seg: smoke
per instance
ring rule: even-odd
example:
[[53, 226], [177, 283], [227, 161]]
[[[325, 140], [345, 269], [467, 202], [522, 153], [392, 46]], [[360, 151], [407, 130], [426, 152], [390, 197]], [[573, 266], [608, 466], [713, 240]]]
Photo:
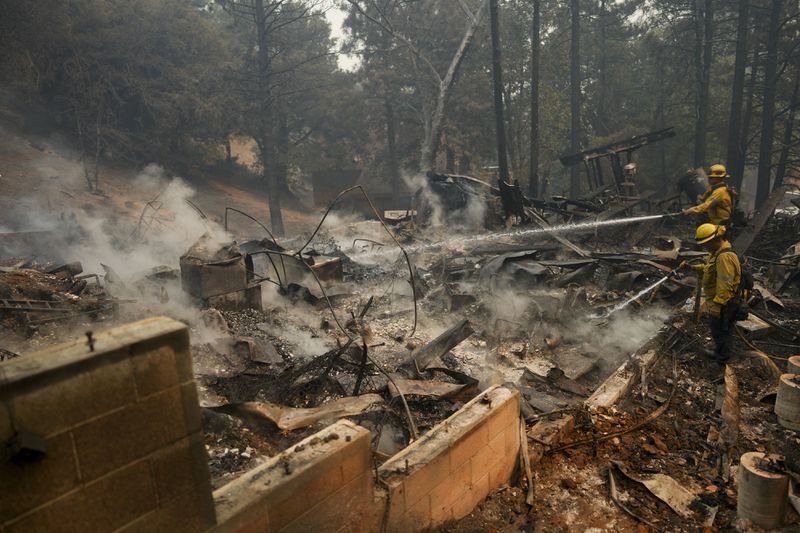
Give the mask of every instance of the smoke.
[[472, 191], [465, 184], [461, 189], [466, 199], [466, 205], [457, 209], [447, 209], [440, 196], [431, 188], [430, 183], [426, 177], [420, 174], [403, 176], [403, 180], [409, 189], [418, 192], [423, 203], [430, 209], [429, 228], [434, 229], [445, 229], [450, 232], [470, 232], [483, 229], [486, 215], [488, 210], [486, 198]]
[[584, 305], [573, 307], [564, 291], [552, 290], [515, 291], [511, 288], [502, 287], [489, 292], [483, 292], [480, 297], [488, 318], [483, 326], [500, 340], [516, 339], [522, 341], [529, 341], [540, 347], [544, 345], [545, 338], [562, 338], [555, 350], [575, 350], [582, 355], [595, 358], [602, 371], [609, 372], [614, 370], [633, 353], [656, 334], [670, 315], [669, 309], [658, 306], [650, 306], [637, 310], [626, 308], [612, 315], [605, 321], [592, 317], [590, 308]]
[[[211, 235], [213, 241], [221, 244], [231, 239], [219, 225], [204, 219], [187, 202], [196, 192], [180, 178], [169, 178], [161, 167], [151, 164], [132, 180], [125, 196], [125, 206], [131, 206], [127, 214], [114, 203], [121, 199], [109, 197], [99, 206], [85, 205], [80, 209], [66, 207], [56, 212], [41, 204], [41, 197], [33, 196], [20, 201], [21, 208], [16, 214], [18, 229], [51, 231], [62, 236], [63, 246], [54, 251], [65, 261], [81, 261], [86, 272], [104, 274], [103, 264], [109, 266], [126, 281], [153, 267], [163, 265], [176, 268], [180, 256], [204, 233]], [[74, 162], [62, 161], [57, 166], [55, 158], [45, 158], [35, 166], [44, 176], [51, 172], [67, 179], [78, 179], [76, 173], [83, 170]]]
[[[1, 215], [5, 231], [47, 231], [46, 245], [30, 243], [22, 253], [40, 253], [38, 259], [68, 262], [80, 261], [86, 273], [104, 276], [107, 289], [113, 297], [135, 299], [137, 303], [123, 306], [125, 319], [130, 320], [155, 315], [167, 315], [192, 325], [192, 338], [210, 339], [219, 335], [207, 330], [196, 302], [182, 290], [180, 278], [151, 280], [144, 278], [156, 267], [179, 268], [179, 257], [204, 234], [209, 234], [213, 243], [220, 244], [233, 240], [219, 225], [202, 217], [188, 202], [195, 194], [195, 190], [182, 179], [169, 176], [159, 165], [149, 164], [136, 176], [121, 183], [116, 179], [106, 181], [106, 197], [86, 193], [82, 164], [73, 159], [52, 154], [45, 154], [30, 164], [33, 174], [39, 178], [37, 185], [31, 187], [32, 194], [16, 201], [16, 205]], [[0, 255], [17, 255], [21, 247], [14, 243], [14, 248], [0, 249]]]
[[280, 333], [281, 337], [287, 339], [290, 346], [294, 348], [293, 353], [297, 356], [303, 358], [310, 358], [324, 353], [334, 348], [334, 343], [327, 339], [313, 335], [308, 329], [291, 323], [284, 324]]
[[[66, 159], [53, 154], [45, 154], [33, 162], [30, 166], [32, 170], [42, 178], [52, 182], [52, 185], [72, 190], [86, 186], [85, 174], [83, 165], [77, 159]], [[48, 146], [43, 141], [43, 146]]]
[[633, 353], [656, 334], [670, 315], [669, 310], [658, 306], [650, 306], [637, 311], [624, 310], [617, 313], [604, 323], [597, 323], [585, 317], [569, 321], [564, 329], [564, 333], [573, 343], [581, 343], [585, 354], [595, 354], [602, 369], [608, 371], [615, 369]]

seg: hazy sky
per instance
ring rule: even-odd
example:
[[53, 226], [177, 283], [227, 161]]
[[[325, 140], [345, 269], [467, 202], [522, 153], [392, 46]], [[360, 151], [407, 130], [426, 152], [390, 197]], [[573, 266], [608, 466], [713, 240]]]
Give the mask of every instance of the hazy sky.
[[[337, 40], [337, 49], [340, 47], [344, 34], [342, 27], [343, 22], [346, 16], [345, 11], [341, 9], [331, 2], [325, 11], [326, 17], [331, 25], [332, 36]], [[337, 57], [339, 68], [346, 70], [352, 70], [358, 65], [358, 58], [353, 56], [340, 53]]]

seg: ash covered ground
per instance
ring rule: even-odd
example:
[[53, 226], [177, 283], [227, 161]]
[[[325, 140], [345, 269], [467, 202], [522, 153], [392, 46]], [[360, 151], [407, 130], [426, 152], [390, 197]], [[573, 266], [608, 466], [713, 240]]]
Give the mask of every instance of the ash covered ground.
[[[649, 217], [645, 223], [563, 233], [558, 240], [540, 227], [516, 229], [483, 223], [490, 215], [471, 205], [451, 219], [438, 214], [426, 228], [402, 219], [389, 227], [354, 215], [328, 217], [318, 232], [276, 242], [226, 231], [185, 204], [191, 191], [166, 180], [162, 207], [127, 226], [99, 218], [74, 220], [80, 243], [64, 260], [77, 259], [100, 278], [79, 279], [84, 273], [58, 269], [61, 263], [22, 256], [2, 262], [0, 285], [12, 300], [44, 300], [60, 306], [61, 317], [46, 309], [3, 312], [3, 358], [14, 357], [82, 332], [161, 313], [189, 324], [213, 485], [220, 486], [343, 415], [371, 430], [376, 463], [382, 462], [441, 421], [486, 387], [503, 384], [521, 391], [524, 416], [531, 424], [567, 413], [577, 420], [569, 441], [625, 429], [662, 404], [678, 382], [669, 410], [649, 425], [594, 446], [555, 451], [546, 447], [536, 470], [537, 492], [548, 495], [530, 509], [524, 502], [524, 479], [497, 492], [452, 530], [537, 526], [544, 530], [632, 526], [636, 522], [608, 499], [604, 470], [611, 459], [671, 472], [677, 479], [705, 491], [704, 499], [718, 504], [719, 524], [733, 525], [731, 474], [704, 469], [719, 458], [705, 443], [713, 420], [720, 371], [695, 352], [709, 341], [689, 318], [696, 280], [687, 274], [662, 280], [681, 260], [698, 260], [704, 253], [686, 241], [692, 222]], [[797, 215], [784, 212], [774, 217], [750, 253], [759, 284], [757, 306], [774, 324], [769, 335], [740, 346], [732, 367], [742, 378], [742, 449], [757, 449], [781, 441], [789, 451], [797, 440], [763, 419], [771, 411], [757, 401], [770, 382], [759, 362], [747, 353], [760, 349], [782, 358], [798, 340], [786, 331], [797, 330]], [[220, 309], [183, 291], [179, 258], [205, 233], [216, 248], [257, 252], [247, 280], [261, 285], [260, 308]], [[581, 405], [611, 373], [643, 347], [662, 350], [645, 391], [635, 387], [613, 413], [586, 413]], [[634, 511], [667, 528], [692, 528], [694, 524], [651, 501]], [[286, 272], [283, 262], [300, 251], [303, 264]], [[671, 373], [673, 359], [680, 372], [677, 381]], [[691, 466], [691, 475], [675, 474]], [[680, 432], [684, 420], [692, 430]]]

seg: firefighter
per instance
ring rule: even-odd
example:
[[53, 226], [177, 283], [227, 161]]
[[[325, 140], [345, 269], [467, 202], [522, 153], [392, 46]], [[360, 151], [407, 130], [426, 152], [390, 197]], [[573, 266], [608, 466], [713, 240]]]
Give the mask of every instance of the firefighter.
[[701, 197], [702, 203], [694, 207], [683, 210], [682, 213], [685, 216], [696, 214], [707, 214], [708, 220], [711, 224], [728, 226], [730, 221], [734, 206], [734, 199], [728, 186], [727, 181], [730, 177], [726, 170], [726, 166], [719, 164], [711, 166], [708, 178], [708, 186], [707, 190]]
[[729, 359], [731, 352], [733, 324], [740, 318], [742, 303], [746, 298], [742, 284], [742, 268], [738, 255], [724, 236], [726, 232], [725, 226], [706, 223], [699, 226], [696, 231], [696, 242], [710, 253], [704, 264], [692, 265], [685, 261], [680, 264], [680, 268], [690, 268], [699, 274], [703, 292], [705, 308], [708, 315], [711, 334], [715, 347], [713, 353], [707, 354], [723, 365]]

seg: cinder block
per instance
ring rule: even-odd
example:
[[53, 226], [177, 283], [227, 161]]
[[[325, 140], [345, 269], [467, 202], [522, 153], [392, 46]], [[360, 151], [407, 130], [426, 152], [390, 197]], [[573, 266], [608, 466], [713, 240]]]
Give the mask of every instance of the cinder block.
[[371, 471], [370, 432], [346, 420], [341, 421], [305, 439], [279, 456], [272, 459], [214, 492], [218, 517], [223, 523], [251, 510], [253, 505], [266, 505], [271, 528], [278, 529], [287, 525], [307, 511], [311, 504], [322, 500], [342, 487], [348, 477], [352, 478]]
[[431, 512], [431, 519], [434, 524], [443, 523], [450, 519], [452, 512], [452, 507], [457, 500], [464, 497], [465, 493], [471, 490], [473, 471], [471, 461], [467, 461], [461, 465], [458, 469], [445, 478], [434, 488], [430, 494]]
[[[4, 455], [0, 463], [0, 523], [4, 523], [75, 489], [79, 483], [79, 476], [71, 438], [68, 432], [47, 439], [47, 454], [41, 460], [22, 464], [9, 461]], [[3, 446], [8, 441], [2, 441]]]
[[157, 514], [157, 510], [153, 510], [146, 514], [141, 516], [132, 522], [129, 523], [116, 531], [116, 533], [148, 533], [154, 530], [153, 525]]
[[192, 461], [193, 469], [198, 490], [202, 490], [208, 492], [209, 501], [213, 502], [211, 483], [211, 479], [208, 461], [208, 455], [205, 447], [204, 434], [201, 430], [189, 435], [189, 452], [192, 456]]
[[482, 448], [472, 457], [471, 461], [472, 480], [475, 481], [488, 473], [491, 466], [506, 454], [506, 430], [501, 433], [494, 436], [486, 446]]
[[184, 417], [180, 388], [176, 388], [151, 396], [142, 402], [127, 407], [78, 427], [74, 431], [76, 445], [84, 481], [95, 479], [115, 469], [139, 459], [169, 443], [177, 441], [187, 435]]
[[[176, 499], [139, 518], [116, 532], [119, 533], [143, 533], [164, 532], [199, 533], [208, 531], [216, 525], [213, 513], [213, 504], [210, 508], [206, 507], [206, 503], [190, 494], [184, 494]], [[212, 530], [215, 532], [222, 531], [228, 532], [243, 531], [264, 532], [268, 530], [263, 522], [264, 528]]]
[[453, 519], [457, 520], [471, 513], [475, 506], [487, 496], [492, 489], [489, 476], [485, 475], [473, 483], [471, 490], [466, 493], [460, 498], [455, 501], [452, 508]]
[[184, 494], [159, 508], [152, 531], [198, 533], [207, 531], [216, 524], [214, 505], [210, 490], [205, 490]]
[[487, 423], [480, 423], [467, 434], [455, 442], [450, 452], [450, 463], [452, 469], [457, 469], [465, 462], [475, 455], [479, 450], [488, 445], [489, 437], [489, 427]]
[[498, 434], [511, 425], [519, 426], [519, 405], [515, 398], [517, 397], [512, 397], [503, 402], [501, 406], [490, 414], [487, 420], [489, 437], [490, 439], [494, 436]]
[[265, 506], [254, 506], [248, 511], [236, 515], [216, 526], [211, 533], [263, 533], [270, 532], [269, 521]]
[[417, 469], [407, 476], [404, 481], [406, 506], [410, 509], [414, 507], [420, 499], [427, 496], [442, 480], [447, 478], [450, 474], [451, 469], [450, 462], [450, 454], [446, 453], [442, 453], [430, 458], [428, 463]]
[[[369, 433], [365, 432], [361, 437], [348, 443], [341, 438], [337, 440], [342, 444], [323, 456], [316, 457], [310, 466], [292, 476], [285, 477], [285, 482], [280, 479], [284, 474], [280, 473], [279, 478], [274, 480], [275, 486], [267, 501], [271, 527], [279, 529], [294, 520], [308, 509], [309, 502], [319, 501], [336, 491], [344, 484], [362, 474], [370, 471]], [[300, 465], [291, 463], [290, 467], [298, 471], [302, 461]]]
[[408, 508], [405, 497], [405, 487], [403, 482], [399, 480], [394, 480], [387, 486], [386, 497], [386, 517], [387, 523], [391, 524], [396, 522], [402, 516], [407, 512]]
[[182, 329], [176, 329], [167, 331], [163, 334], [139, 340], [130, 346], [131, 357], [136, 358], [141, 355], [147, 354], [165, 347], [171, 348], [173, 352], [179, 382], [184, 382], [193, 378], [191, 362], [189, 335], [188, 328], [184, 325]]
[[[197, 489], [205, 479], [196, 471], [195, 458], [192, 453], [190, 439], [186, 438], [165, 448], [156, 451], [150, 458], [152, 470], [159, 501], [161, 505], [183, 494]], [[210, 491], [210, 484], [207, 489]]]
[[127, 358], [114, 363], [103, 364], [94, 369], [69, 376], [61, 376], [58, 380], [43, 383], [18, 394], [12, 400], [14, 422], [18, 430], [31, 431], [47, 436], [58, 433], [84, 421], [91, 419], [135, 401], [131, 364]]
[[131, 356], [131, 360], [138, 398], [144, 398], [153, 394], [174, 387], [180, 383], [176, 363], [175, 353], [171, 346], [165, 345], [149, 351]]
[[[26, 354], [25, 356], [3, 363], [3, 373], [10, 387], [0, 390], [0, 397], [5, 392], [13, 390], [16, 395], [18, 388], [27, 386], [32, 382], [37, 383], [58, 381], [62, 376], [85, 372], [100, 365], [123, 360], [128, 358], [131, 345], [145, 341], [166, 337], [177, 332], [182, 332], [186, 335], [188, 330], [185, 324], [165, 317], [154, 317], [100, 332], [95, 335], [94, 351], [90, 351], [85, 337], [81, 335], [75, 340], [59, 344], [38, 352]], [[160, 346], [160, 345], [156, 339], [155, 345]]]
[[388, 531], [402, 533], [421, 531], [429, 529], [431, 525], [431, 519], [430, 496], [428, 494], [409, 508], [407, 512], [396, 521], [392, 523], [387, 527]]
[[181, 384], [181, 390], [186, 428], [189, 433], [193, 433], [202, 430], [202, 416], [196, 384], [193, 380]]
[[112, 473], [92, 483], [85, 486], [84, 491], [90, 505], [84, 523], [84, 530], [89, 524], [95, 531], [111, 531], [127, 524], [146, 514], [157, 507], [157, 501], [154, 484], [150, 474], [150, 468], [146, 461], [141, 461]]
[[520, 433], [519, 426], [507, 428], [505, 432], [506, 442], [506, 455], [516, 457], [519, 451], [520, 441]]
[[60, 498], [56, 499], [11, 523], [5, 524], [5, 533], [58, 532], [75, 532], [86, 531], [86, 519], [88, 515], [90, 503], [82, 490], [75, 490]]
[[371, 532], [380, 530], [380, 519], [383, 513], [381, 508], [376, 509], [373, 494], [372, 476], [370, 472], [363, 472], [360, 476], [352, 480], [316, 504], [312, 504], [304, 513], [278, 531], [287, 533], [292, 532], [335, 532], [344, 527], [351, 532]]
[[268, 504], [268, 512], [272, 526], [277, 530], [281, 529], [300, 516], [314, 503], [337, 491], [344, 483], [341, 466], [335, 464], [331, 469], [320, 468], [316, 476], [307, 483], [299, 486], [286, 497], [279, 500], [269, 499]]
[[490, 467], [488, 472], [489, 476], [489, 483], [492, 490], [508, 482], [517, 464], [517, 455], [507, 454], [502, 456]]
[[16, 533], [70, 531], [112, 531], [145, 514], [156, 506], [155, 495], [149, 475], [149, 469], [147, 463], [142, 462], [114, 473], [82, 489], [78, 489], [35, 510], [17, 521], [7, 525], [7, 531]]

